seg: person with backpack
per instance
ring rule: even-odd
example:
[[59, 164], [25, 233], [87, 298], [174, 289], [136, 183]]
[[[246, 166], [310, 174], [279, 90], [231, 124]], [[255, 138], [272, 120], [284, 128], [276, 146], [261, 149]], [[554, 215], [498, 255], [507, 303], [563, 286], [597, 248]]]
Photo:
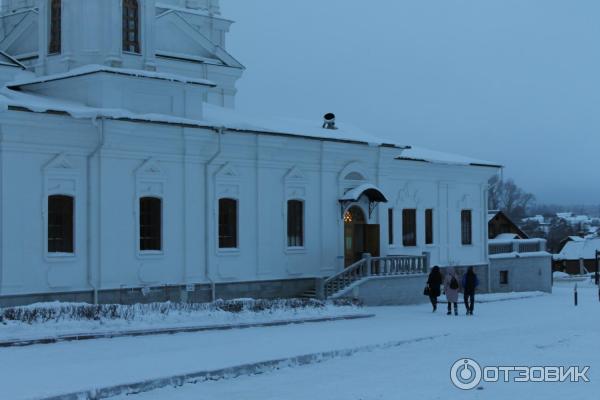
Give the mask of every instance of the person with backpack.
[[437, 311], [438, 298], [441, 293], [440, 287], [442, 283], [442, 275], [439, 266], [434, 266], [429, 274], [427, 282], [427, 289], [430, 300], [433, 308], [433, 312]]
[[459, 279], [453, 267], [447, 267], [444, 282], [444, 289], [445, 293], [448, 303], [448, 308], [447, 315], [452, 315], [452, 305], [454, 305], [454, 314], [458, 316], [458, 295], [460, 287], [459, 283]]
[[467, 312], [467, 315], [473, 315], [474, 306], [475, 298], [475, 291], [479, 284], [479, 280], [473, 269], [473, 267], [469, 267], [467, 271], [463, 276], [462, 280], [462, 284], [464, 296], [464, 301]]

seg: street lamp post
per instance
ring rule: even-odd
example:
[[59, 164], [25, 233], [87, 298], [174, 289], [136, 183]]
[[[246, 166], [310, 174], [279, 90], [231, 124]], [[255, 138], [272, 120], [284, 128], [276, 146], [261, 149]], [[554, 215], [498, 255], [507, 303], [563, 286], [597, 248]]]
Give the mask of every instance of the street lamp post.
[[595, 268], [595, 283], [598, 287], [598, 296], [600, 302], [600, 251], [596, 249]]

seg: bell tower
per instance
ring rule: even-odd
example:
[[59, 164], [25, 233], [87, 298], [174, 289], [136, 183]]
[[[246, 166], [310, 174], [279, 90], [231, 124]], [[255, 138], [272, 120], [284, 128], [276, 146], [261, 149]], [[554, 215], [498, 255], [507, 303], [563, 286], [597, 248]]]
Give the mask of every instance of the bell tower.
[[155, 31], [156, 0], [36, 0], [39, 8], [38, 19], [38, 41], [39, 57], [35, 69], [38, 74], [50, 74], [64, 72], [84, 65], [97, 64], [134, 69], [155, 70]]
[[89, 65], [95, 65], [172, 74], [198, 79], [206, 79], [216, 84], [205, 95], [204, 101], [220, 106], [234, 108], [237, 90], [236, 84], [246, 68], [227, 50], [227, 36], [233, 22], [221, 16], [219, 0], [0, 0], [0, 49], [15, 58], [39, 76], [63, 73]]

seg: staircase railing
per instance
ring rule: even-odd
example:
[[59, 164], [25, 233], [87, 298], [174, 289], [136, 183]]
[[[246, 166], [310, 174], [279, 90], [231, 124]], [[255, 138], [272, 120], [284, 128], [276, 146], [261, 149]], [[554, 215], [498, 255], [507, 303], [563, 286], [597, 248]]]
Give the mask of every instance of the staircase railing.
[[348, 267], [339, 273], [323, 281], [323, 287], [322, 291], [325, 298], [328, 298], [334, 294], [348, 287], [353, 283], [364, 278], [371, 276], [393, 276], [419, 274], [427, 273], [427, 255], [421, 256], [399, 256], [377, 257], [366, 257]]

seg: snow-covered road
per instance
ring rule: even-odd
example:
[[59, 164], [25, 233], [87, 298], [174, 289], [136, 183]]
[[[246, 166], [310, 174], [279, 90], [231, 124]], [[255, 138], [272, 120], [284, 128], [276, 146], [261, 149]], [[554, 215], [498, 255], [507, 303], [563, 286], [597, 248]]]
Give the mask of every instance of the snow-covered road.
[[[441, 312], [432, 314], [428, 305], [372, 309], [378, 314], [374, 319], [295, 326], [106, 340], [4, 349], [0, 350], [0, 375], [3, 398], [18, 400], [149, 379], [312, 353], [427, 336], [448, 335], [442, 338], [338, 359], [314, 365], [286, 369], [262, 375], [159, 390], [127, 398], [127, 400], [190, 399], [266, 400], [271, 399], [376, 399], [419, 398], [432, 399], [441, 398], [504, 399], [510, 396], [517, 398], [527, 389], [531, 394], [530, 398], [554, 398], [587, 399], [600, 392], [600, 306], [595, 289], [580, 289], [580, 307], [572, 307], [572, 288], [557, 288], [553, 295], [520, 300], [478, 304], [475, 317], [447, 316]], [[449, 378], [450, 367], [456, 359], [469, 356], [486, 365], [581, 365], [591, 365], [590, 384], [483, 384], [483, 390], [464, 393], [452, 387]]]
[[[328, 400], [431, 399], [506, 399], [510, 398], [553, 399], [596, 399], [600, 390], [600, 305], [595, 289], [580, 289], [580, 307], [574, 308], [572, 304], [572, 288], [556, 288], [554, 296], [480, 305], [474, 318], [429, 314], [426, 306], [381, 311], [379, 322], [388, 321], [387, 329], [399, 335], [420, 332], [434, 333], [449, 332], [449, 336], [432, 341], [419, 342], [395, 348], [371, 352], [314, 365], [283, 369], [273, 373], [159, 390], [127, 398], [127, 400], [214, 400], [218, 399], [241, 400], [303, 400], [308, 398]], [[483, 383], [480, 390], [464, 392], [452, 386], [449, 377], [452, 363], [461, 357], [470, 357], [485, 365], [590, 365], [591, 383]], [[373, 337], [383, 325], [372, 326]]]

